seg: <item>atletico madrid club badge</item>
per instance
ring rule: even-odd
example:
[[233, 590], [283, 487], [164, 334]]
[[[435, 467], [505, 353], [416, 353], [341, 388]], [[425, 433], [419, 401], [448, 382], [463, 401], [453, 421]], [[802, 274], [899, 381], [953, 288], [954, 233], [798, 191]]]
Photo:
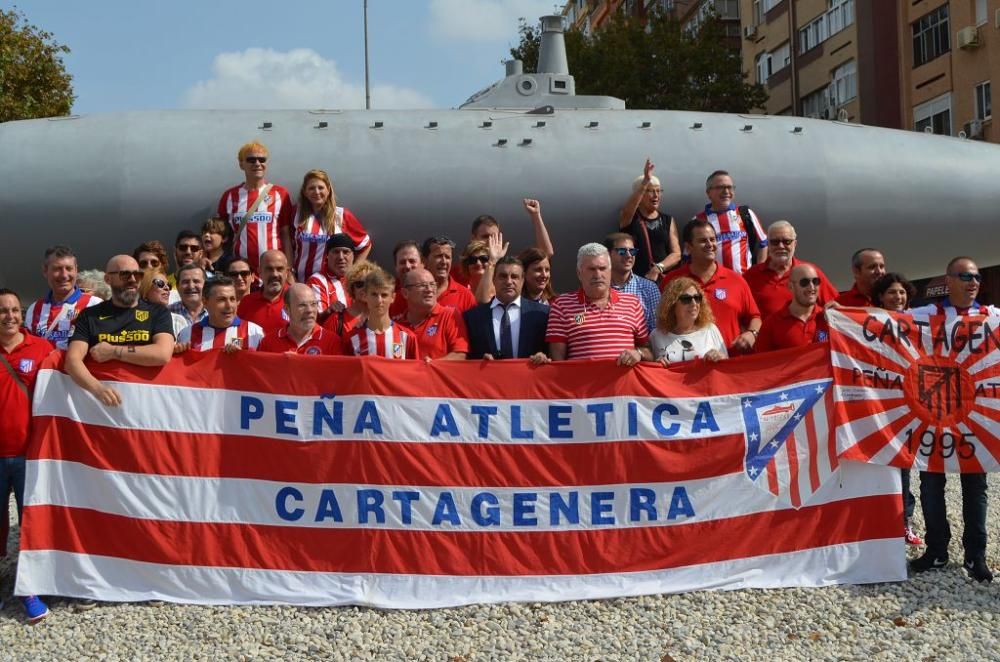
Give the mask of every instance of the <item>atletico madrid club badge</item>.
[[580, 313], [574, 316], [574, 323], [577, 325], [581, 325], [585, 322], [585, 317], [584, 313]]
[[714, 295], [716, 299], [721, 301], [727, 299], [727, 290], [724, 288], [719, 288], [714, 291]]
[[401, 343], [393, 343], [392, 347], [392, 351], [393, 357], [399, 359], [403, 357], [403, 351]]
[[438, 323], [437, 325], [436, 323], [431, 325], [427, 328], [425, 332], [427, 336], [435, 336], [438, 330]]

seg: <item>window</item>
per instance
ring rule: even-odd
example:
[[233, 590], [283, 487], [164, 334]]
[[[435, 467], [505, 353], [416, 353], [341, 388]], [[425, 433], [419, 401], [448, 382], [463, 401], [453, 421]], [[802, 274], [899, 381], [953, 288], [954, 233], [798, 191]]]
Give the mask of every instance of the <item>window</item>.
[[765, 84], [771, 72], [770, 65], [770, 54], [766, 53], [762, 53], [757, 56], [755, 60], [756, 79], [759, 84]]
[[990, 81], [986, 81], [975, 86], [975, 97], [976, 119], [985, 120], [991, 118], [991, 85]]
[[801, 111], [803, 116], [824, 119], [831, 119], [831, 107], [829, 103], [829, 95], [828, 88], [825, 86], [806, 96], [801, 99]]
[[786, 42], [771, 52], [771, 68], [772, 73], [781, 70], [790, 64], [790, 42]]
[[812, 21], [799, 31], [800, 44], [800, 53], [804, 53], [809, 50], [816, 47], [821, 43], [826, 40], [828, 36], [826, 15], [825, 13]]
[[828, 30], [830, 35], [838, 33], [853, 23], [854, 17], [854, 0], [829, 0], [829, 9], [826, 14], [828, 22]]
[[857, 96], [857, 85], [856, 60], [850, 60], [834, 70], [832, 82], [830, 86], [831, 98], [832, 103], [837, 106], [841, 106]]
[[771, 75], [787, 66], [790, 62], [789, 42], [785, 42], [782, 46], [771, 52], [759, 54], [755, 60], [755, 66], [757, 78], [757, 83], [764, 84]]
[[976, 25], [984, 25], [987, 21], [987, 0], [975, 0], [975, 15]]
[[948, 5], [946, 4], [920, 18], [912, 24], [913, 42], [913, 53], [914, 67], [918, 67], [936, 58], [950, 50], [949, 19]]
[[920, 105], [914, 108], [914, 130], [921, 132], [927, 131], [928, 127], [932, 129], [933, 133], [943, 135], [952, 135], [951, 124], [951, 105], [950, 92], [937, 98]]

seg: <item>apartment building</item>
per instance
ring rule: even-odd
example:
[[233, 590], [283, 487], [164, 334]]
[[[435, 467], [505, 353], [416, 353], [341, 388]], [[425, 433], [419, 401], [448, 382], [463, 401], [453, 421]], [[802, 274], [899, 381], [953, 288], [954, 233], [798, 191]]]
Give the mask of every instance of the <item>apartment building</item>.
[[899, 4], [899, 41], [902, 46], [900, 62], [902, 89], [903, 124], [905, 128], [954, 136], [963, 134], [968, 138], [1000, 142], [1000, 132], [991, 125], [991, 79], [1000, 75], [1000, 0], [908, 0]]
[[734, 40], [733, 47], [738, 49], [741, 31], [739, 10], [740, 0], [568, 0], [563, 7], [562, 14], [567, 17], [570, 27], [579, 30], [588, 35], [599, 29], [617, 12], [641, 18], [655, 11], [671, 14], [678, 18], [687, 30], [695, 32], [713, 11], [722, 19], [728, 37]]
[[768, 113], [842, 120], [901, 129], [898, 13], [896, 0], [740, 0], [740, 12], [743, 18], [743, 61], [752, 81], [762, 83], [770, 94], [764, 111]]

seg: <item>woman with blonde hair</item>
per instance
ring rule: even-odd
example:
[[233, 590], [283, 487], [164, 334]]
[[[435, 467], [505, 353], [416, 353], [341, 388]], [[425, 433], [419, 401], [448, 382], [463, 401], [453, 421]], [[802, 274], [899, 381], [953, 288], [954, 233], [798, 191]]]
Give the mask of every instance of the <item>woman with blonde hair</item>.
[[662, 294], [656, 317], [656, 327], [650, 339], [653, 356], [665, 366], [701, 358], [713, 362], [729, 358], [721, 333], [715, 324], [711, 308], [704, 300], [704, 292], [696, 281], [687, 277], [680, 277], [669, 281]]
[[346, 208], [337, 206], [336, 195], [331, 181], [326, 171], [315, 169], [307, 172], [304, 176], [295, 213], [295, 226], [293, 230], [293, 259], [292, 270], [298, 282], [305, 282], [312, 274], [323, 271], [326, 242], [333, 235], [342, 233], [350, 236], [354, 243], [355, 261], [365, 260], [374, 245], [367, 231], [353, 214]]
[[[139, 294], [142, 299], [150, 303], [158, 304], [166, 307], [169, 302], [171, 287], [164, 272], [156, 269], [150, 269], [145, 271], [139, 286]], [[176, 313], [171, 313], [175, 338], [181, 330], [189, 326], [189, 322], [182, 316]]]
[[367, 317], [367, 303], [365, 297], [365, 280], [369, 273], [381, 270], [379, 266], [373, 262], [362, 260], [353, 264], [348, 270], [345, 276], [349, 304], [344, 310], [332, 313], [323, 324], [324, 327], [342, 338], [358, 324], [363, 323]]

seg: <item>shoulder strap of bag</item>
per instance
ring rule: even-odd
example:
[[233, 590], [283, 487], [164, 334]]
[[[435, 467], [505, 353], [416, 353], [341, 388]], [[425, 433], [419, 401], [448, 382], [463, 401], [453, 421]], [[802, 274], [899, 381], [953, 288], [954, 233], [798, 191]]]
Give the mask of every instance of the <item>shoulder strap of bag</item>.
[[748, 206], [744, 205], [738, 207], [738, 211], [744, 225], [744, 231], [746, 231], [751, 261], [755, 261], [757, 249], [759, 245], [759, 239], [752, 219], [750, 215], [750, 210]]
[[18, 373], [14, 369], [5, 356], [0, 355], [0, 361], [22, 391], [30, 400], [30, 394], [27, 386]]
[[268, 184], [261, 191], [251, 207], [247, 210], [246, 214], [241, 221], [235, 237], [237, 239], [241, 236], [248, 222], [248, 220], [256, 211], [262, 202], [267, 196], [272, 188], [273, 184]]

